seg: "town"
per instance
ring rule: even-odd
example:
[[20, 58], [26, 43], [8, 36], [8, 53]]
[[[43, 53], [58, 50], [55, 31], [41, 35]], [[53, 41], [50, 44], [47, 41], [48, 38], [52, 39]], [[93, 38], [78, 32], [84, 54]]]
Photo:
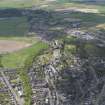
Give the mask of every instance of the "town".
[[76, 1], [70, 0], [11, 0], [1, 0], [0, 3], [0, 105], [105, 105], [105, 7], [104, 9], [105, 4], [104, 0], [103, 1], [93, 0], [88, 1], [86, 0], [80, 0]]

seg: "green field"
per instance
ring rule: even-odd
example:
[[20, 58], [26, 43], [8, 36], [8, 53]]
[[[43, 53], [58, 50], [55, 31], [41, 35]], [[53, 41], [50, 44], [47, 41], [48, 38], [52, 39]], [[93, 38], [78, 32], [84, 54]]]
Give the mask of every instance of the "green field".
[[8, 68], [19, 68], [25, 65], [24, 64], [24, 63], [27, 58], [31, 55], [34, 55], [39, 53], [42, 49], [46, 49], [48, 46], [46, 43], [42, 42], [37, 42], [37, 43], [32, 45], [31, 47], [22, 49], [22, 50], [12, 53], [3, 55], [2, 58], [2, 62], [1, 60], [3, 67]]
[[[98, 9], [102, 14], [104, 12], [105, 14], [105, 1], [100, 2], [102, 3], [98, 3], [92, 2], [94, 3], [90, 2], [91, 3], [83, 2], [78, 2], [78, 0], [73, 1], [69, 0], [56, 0], [58, 1], [55, 6], [55, 8], [62, 8], [65, 9], [63, 8], [75, 7], [79, 9], [79, 8], [86, 9], [84, 8], [89, 9]], [[91, 1], [92, 0], [90, 0], [90, 1]], [[101, 0], [99, 0], [99, 1], [100, 1]], [[57, 7], [56, 6], [57, 4]]]
[[0, 3], [0, 8], [21, 8], [28, 7], [32, 6], [33, 0], [1, 0]]
[[28, 25], [26, 17], [14, 17], [8, 18], [10, 17], [6, 18], [1, 18], [0, 21], [0, 36], [23, 36], [27, 34], [28, 30]]
[[41, 0], [0, 0], [0, 8], [29, 8], [33, 6], [38, 5], [43, 2], [45, 1]]
[[95, 4], [95, 3], [91, 5], [84, 2], [85, 3], [76, 2], [78, 1], [74, 2], [69, 0], [56, 0], [55, 4], [54, 2], [51, 2], [51, 3], [46, 0], [0, 0], [0, 8], [26, 8], [37, 7], [41, 6], [42, 7], [45, 5], [47, 5], [48, 8], [46, 9], [51, 8], [56, 9], [57, 8], [64, 7], [62, 8], [67, 7], [71, 7], [86, 8], [95, 8], [99, 10], [100, 12], [104, 12], [105, 14], [105, 2], [97, 4]]

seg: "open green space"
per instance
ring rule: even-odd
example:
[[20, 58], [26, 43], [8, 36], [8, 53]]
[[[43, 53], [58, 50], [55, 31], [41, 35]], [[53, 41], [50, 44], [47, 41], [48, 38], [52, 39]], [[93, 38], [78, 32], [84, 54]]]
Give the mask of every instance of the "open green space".
[[7, 17], [5, 18], [0, 18], [0, 36], [4, 37], [4, 36], [8, 37], [13, 36], [23, 36], [27, 34], [28, 28], [29, 27], [27, 22], [27, 18], [25, 17], [9, 17], [11, 18]]
[[43, 0], [0, 0], [0, 8], [29, 8], [33, 6], [37, 5], [43, 2]]
[[33, 0], [1, 0], [0, 3], [0, 7], [3, 8], [21, 8], [28, 7], [32, 6]]
[[[33, 45], [29, 50], [28, 48], [28, 55], [25, 60], [24, 63], [23, 67], [20, 69], [19, 68], [20, 77], [23, 82], [24, 93], [25, 97], [25, 101], [24, 105], [31, 105], [32, 99], [32, 91], [31, 87], [29, 83], [29, 78], [27, 74], [27, 70], [32, 66], [33, 60], [35, 60], [35, 59], [38, 55], [42, 54], [42, 52], [48, 48], [48, 45], [47, 44], [42, 42], [38, 42], [38, 43], [35, 44], [37, 45]], [[25, 52], [27, 52], [26, 50]]]
[[80, 8], [85, 9], [96, 9], [101, 13], [105, 13], [105, 1], [101, 1], [97, 3], [93, 2], [92, 3], [91, 0], [90, 1], [90, 2], [80, 2], [77, 0], [55, 0], [57, 1], [50, 4], [48, 4], [48, 8], [53, 9], [57, 9], [57, 8], [61, 9], [62, 7], [62, 9], [69, 8], [73, 8], [71, 7], [75, 8], [73, 7], [80, 9]]
[[61, 8], [73, 7], [80, 8], [90, 8], [97, 9], [101, 12], [104, 12], [105, 14], [105, 2], [99, 3], [98, 4], [94, 2], [93, 5], [91, 2], [91, 6], [89, 3], [85, 2], [77, 2], [76, 0], [76, 2], [72, 0], [56, 0], [56, 2], [51, 2], [51, 3], [47, 1], [49, 0], [0, 0], [0, 8], [28, 8], [41, 6], [41, 7], [49, 9], [47, 8], [54, 8], [52, 9]]
[[8, 68], [19, 68], [24, 66], [25, 61], [30, 55], [34, 55], [37, 54], [43, 49], [47, 48], [49, 46], [45, 43], [41, 42], [37, 42], [37, 43], [32, 45], [31, 47], [25, 48], [19, 51], [7, 54], [2, 55], [2, 59], [1, 57], [2, 61], [2, 63], [3, 67]]

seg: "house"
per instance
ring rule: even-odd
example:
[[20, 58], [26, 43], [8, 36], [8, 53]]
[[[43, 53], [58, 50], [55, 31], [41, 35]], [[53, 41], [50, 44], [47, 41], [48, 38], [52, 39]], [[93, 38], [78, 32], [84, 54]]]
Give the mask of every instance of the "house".
[[22, 90], [18, 90], [18, 94], [21, 98], [23, 95], [23, 91]]
[[56, 49], [53, 51], [53, 55], [54, 59], [60, 58], [61, 56], [61, 54], [60, 49]]
[[24, 96], [23, 95], [23, 89], [21, 85], [18, 85], [17, 88], [17, 92], [20, 97]]
[[61, 49], [63, 46], [63, 41], [55, 40], [54, 41], [50, 43], [50, 47], [51, 45], [53, 49]]

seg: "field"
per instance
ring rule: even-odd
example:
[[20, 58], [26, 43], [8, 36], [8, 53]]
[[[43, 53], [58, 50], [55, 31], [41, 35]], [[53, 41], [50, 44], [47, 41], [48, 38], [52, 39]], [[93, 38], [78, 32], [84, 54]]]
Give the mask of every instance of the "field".
[[31, 45], [31, 43], [27, 43], [18, 41], [8, 40], [0, 40], [0, 51], [1, 53], [5, 52], [3, 53], [8, 52], [10, 52], [8, 53], [20, 50], [24, 48], [30, 47]]
[[4, 36], [2, 37], [6, 36], [7, 37], [14, 36], [23, 36], [27, 34], [28, 29], [28, 25], [26, 17], [7, 17], [5, 18], [0, 18], [0, 36]]
[[49, 46], [43, 42], [38, 42], [34, 44], [30, 47], [26, 48], [25, 48], [19, 51], [7, 54], [2, 55], [1, 60], [2, 58], [1, 64], [2, 62], [3, 67], [8, 68], [19, 68], [24, 66], [25, 61], [28, 57], [32, 55], [37, 54], [43, 49], [45, 49]]
[[[75, 1], [71, 0], [73, 1], [69, 0], [55, 0], [58, 2], [50, 4], [51, 6], [52, 4], [53, 9], [56, 8], [65, 8], [69, 7], [67, 8], [74, 7], [75, 7], [79, 9], [79, 8], [84, 9], [90, 9], [88, 8], [93, 9], [97, 9], [99, 12], [104, 13], [105, 13], [105, 1], [103, 0], [104, 1], [99, 0], [101, 1], [97, 3], [98, 2], [94, 2], [92, 3], [91, 1], [93, 0], [90, 0], [90, 2], [79, 2], [78, 0], [73, 0]], [[87, 0], [85, 0], [85, 1], [86, 1]], [[50, 6], [49, 5], [49, 7], [50, 7]]]
[[0, 37], [0, 53], [2, 54], [9, 53], [21, 50], [22, 49], [29, 47], [34, 44], [38, 42], [37, 41], [40, 39], [33, 37]]
[[48, 0], [43, 1], [45, 0], [1, 0], [0, 3], [0, 8], [29, 8], [33, 6], [36, 6], [42, 3], [47, 1]]
[[33, 0], [10, 0], [12, 1], [8, 0], [1, 0], [0, 3], [0, 7], [3, 8], [21, 8], [28, 7], [32, 6]]
[[53, 0], [0, 0], [0, 8], [29, 8], [38, 6], [46, 8], [47, 7], [51, 8], [55, 9], [53, 8], [58, 8], [62, 6], [63, 8], [66, 7], [71, 7], [86, 8], [93, 8], [97, 9], [102, 12], [105, 12], [105, 2], [100, 3], [96, 4], [98, 3], [95, 4], [95, 2], [91, 5], [88, 3], [82, 2], [84, 3], [77, 2], [78, 0], [75, 2], [68, 0], [54, 0], [54, 3]]

